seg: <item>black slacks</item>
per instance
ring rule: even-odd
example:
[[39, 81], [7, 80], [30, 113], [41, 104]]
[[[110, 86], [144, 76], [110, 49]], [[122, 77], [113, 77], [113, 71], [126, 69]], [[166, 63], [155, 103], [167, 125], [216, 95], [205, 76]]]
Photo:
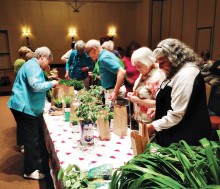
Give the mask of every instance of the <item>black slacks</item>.
[[44, 122], [43, 115], [41, 115], [37, 117], [29, 115], [25, 113], [21, 112], [11, 109], [17, 123], [18, 124], [19, 122], [22, 126], [23, 135], [24, 147], [24, 172], [25, 174], [29, 174], [36, 170], [40, 170], [42, 172], [47, 171], [49, 166], [48, 163], [48, 153], [46, 147], [44, 135]]

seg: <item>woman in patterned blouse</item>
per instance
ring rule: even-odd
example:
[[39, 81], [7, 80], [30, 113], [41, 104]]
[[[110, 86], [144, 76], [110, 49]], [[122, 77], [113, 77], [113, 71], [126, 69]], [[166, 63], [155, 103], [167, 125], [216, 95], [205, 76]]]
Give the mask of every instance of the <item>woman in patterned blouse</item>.
[[131, 59], [132, 63], [140, 73], [140, 75], [137, 80], [136, 80], [133, 88], [133, 92], [129, 92], [127, 96], [134, 104], [134, 118], [139, 122], [145, 123], [149, 123], [153, 121], [153, 118], [149, 117], [147, 113], [148, 108], [153, 107], [155, 107], [155, 101], [156, 93], [162, 82], [165, 78], [165, 74], [158, 67], [155, 63], [155, 59], [152, 52], [149, 48], [145, 47], [140, 47], [142, 48], [137, 49], [132, 55]]

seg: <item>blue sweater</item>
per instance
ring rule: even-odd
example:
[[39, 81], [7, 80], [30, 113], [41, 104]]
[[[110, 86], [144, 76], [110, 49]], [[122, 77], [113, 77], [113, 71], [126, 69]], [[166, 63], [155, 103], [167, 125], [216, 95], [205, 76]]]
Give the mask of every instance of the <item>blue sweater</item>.
[[32, 58], [32, 59], [26, 62], [20, 69], [17, 75], [12, 89], [12, 93], [10, 98], [8, 102], [8, 107], [15, 110], [31, 115], [36, 117], [43, 113], [43, 109], [45, 104], [46, 92], [46, 91], [52, 87], [52, 82], [50, 81], [46, 82], [45, 79], [43, 71], [35, 58]]
[[94, 63], [92, 59], [85, 53], [83, 55], [79, 55], [77, 50], [73, 50], [70, 55], [67, 62], [66, 63], [66, 71], [69, 71], [70, 78], [74, 78], [78, 80], [82, 80], [89, 76], [88, 75], [88, 72], [84, 73], [86, 72], [81, 71], [81, 68], [86, 67], [90, 68], [88, 69], [90, 70], [94, 68]]

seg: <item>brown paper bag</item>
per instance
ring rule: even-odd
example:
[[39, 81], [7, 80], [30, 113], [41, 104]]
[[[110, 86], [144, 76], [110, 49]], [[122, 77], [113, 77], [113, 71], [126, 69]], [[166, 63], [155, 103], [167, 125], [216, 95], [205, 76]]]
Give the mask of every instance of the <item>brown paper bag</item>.
[[[52, 88], [52, 99], [56, 99], [64, 97], [63, 96], [63, 88], [59, 86], [58, 86], [54, 88]], [[53, 107], [54, 103], [53, 100], [51, 100], [51, 104]]]
[[70, 95], [70, 94], [73, 95], [73, 99], [75, 95], [74, 92], [74, 86], [72, 86], [60, 85], [61, 88], [63, 88], [63, 97]]
[[99, 132], [99, 136], [100, 140], [109, 141], [111, 139], [111, 135], [110, 131], [109, 122], [108, 120], [105, 122], [103, 117], [99, 117], [97, 120], [97, 125]]
[[139, 135], [144, 137], [147, 138], [148, 142], [149, 140], [149, 136], [147, 127], [146, 123], [138, 122], [139, 126]]
[[127, 136], [127, 128], [128, 130], [127, 126], [128, 122], [127, 116], [128, 117], [127, 113], [127, 109], [126, 106], [122, 106], [114, 105], [114, 110], [113, 127], [113, 132], [119, 136]]
[[149, 138], [144, 137], [139, 135], [139, 132], [137, 131], [133, 131], [135, 130], [131, 131], [130, 135], [131, 139], [131, 143], [133, 151], [133, 155], [135, 156], [144, 152], [148, 143], [149, 143]]

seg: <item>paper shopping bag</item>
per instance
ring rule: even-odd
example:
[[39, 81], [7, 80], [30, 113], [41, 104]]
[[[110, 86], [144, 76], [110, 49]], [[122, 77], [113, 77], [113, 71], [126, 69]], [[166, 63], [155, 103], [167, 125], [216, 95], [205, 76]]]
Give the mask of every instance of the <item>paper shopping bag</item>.
[[100, 140], [107, 141], [109, 141], [111, 138], [110, 128], [109, 124], [109, 120], [107, 120], [105, 121], [103, 117], [99, 117], [97, 120], [97, 125], [99, 133], [99, 136]]
[[127, 110], [126, 106], [122, 106], [114, 105], [114, 110], [113, 127], [113, 131], [116, 135], [121, 136], [127, 136], [127, 126], [128, 122], [127, 117], [128, 119]]

